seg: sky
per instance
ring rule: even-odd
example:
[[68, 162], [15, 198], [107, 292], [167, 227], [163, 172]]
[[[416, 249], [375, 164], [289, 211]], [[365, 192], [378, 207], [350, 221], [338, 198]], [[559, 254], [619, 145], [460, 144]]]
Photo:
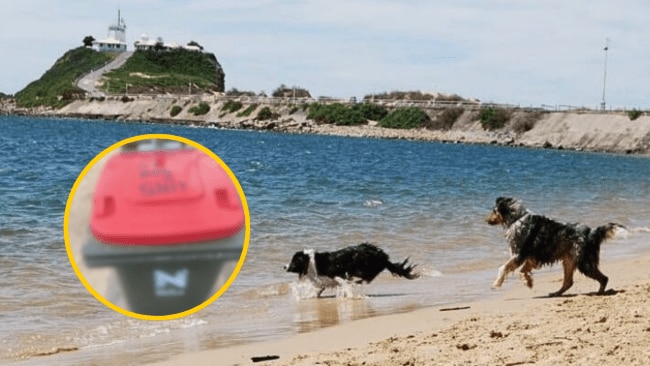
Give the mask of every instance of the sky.
[[[436, 0], [118, 0], [21, 0], [2, 2], [0, 27], [0, 92], [13, 94], [41, 76], [67, 50], [81, 46], [83, 37], [106, 38], [109, 24], [116, 22], [118, 7], [127, 26], [127, 41], [130, 50], [141, 34], [183, 44], [194, 40], [216, 56], [226, 75], [226, 88], [270, 93], [282, 84], [305, 88], [314, 96], [345, 98], [397, 90], [448, 93], [487, 102], [514, 104], [522, 106], [567, 106], [599, 108], [604, 92], [607, 108], [650, 109], [650, 28], [648, 21], [650, 2], [646, 0], [544, 0]], [[605, 52], [606, 38], [610, 45]]]

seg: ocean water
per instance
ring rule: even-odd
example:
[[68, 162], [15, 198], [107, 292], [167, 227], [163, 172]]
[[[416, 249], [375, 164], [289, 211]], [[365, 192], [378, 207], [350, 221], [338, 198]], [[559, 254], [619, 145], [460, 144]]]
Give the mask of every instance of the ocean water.
[[[531, 210], [566, 221], [598, 225], [613, 221], [626, 225], [630, 230], [629, 238], [604, 244], [601, 261], [615, 260], [650, 250], [650, 160], [646, 157], [501, 147], [223, 130], [152, 124], [1, 116], [0, 125], [0, 363], [20, 362], [27, 364], [62, 363], [69, 364], [146, 362], [164, 359], [176, 353], [197, 351], [278, 338], [368, 317], [495, 296], [490, 288], [498, 266], [508, 258], [501, 229], [484, 224], [496, 197], [506, 195], [520, 197]], [[174, 321], [143, 321], [126, 317], [105, 307], [86, 291], [69, 264], [63, 237], [63, 214], [70, 189], [82, 169], [98, 153], [121, 139], [147, 133], [167, 133], [189, 138], [211, 149], [225, 161], [236, 175], [246, 195], [251, 214], [251, 237], [246, 261], [236, 280], [222, 297], [198, 313]], [[423, 277], [411, 282], [383, 273], [370, 285], [351, 288], [352, 297], [341, 297], [329, 289], [321, 299], [309, 298], [310, 288], [282, 269], [294, 252], [303, 249], [332, 250], [366, 241], [377, 243], [396, 261], [409, 256]], [[519, 281], [509, 280], [505, 286], [520, 286]], [[39, 355], [57, 351], [72, 350], [52, 355]]]

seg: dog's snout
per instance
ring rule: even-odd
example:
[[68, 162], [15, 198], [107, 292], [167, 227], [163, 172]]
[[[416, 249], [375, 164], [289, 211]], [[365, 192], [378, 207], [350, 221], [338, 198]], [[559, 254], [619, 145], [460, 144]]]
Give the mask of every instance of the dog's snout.
[[287, 265], [286, 263], [283, 267], [284, 270], [287, 271], [289, 267], [288, 263]]
[[503, 222], [503, 218], [495, 208], [491, 212], [486, 219], [487, 224], [492, 225], [502, 224]]

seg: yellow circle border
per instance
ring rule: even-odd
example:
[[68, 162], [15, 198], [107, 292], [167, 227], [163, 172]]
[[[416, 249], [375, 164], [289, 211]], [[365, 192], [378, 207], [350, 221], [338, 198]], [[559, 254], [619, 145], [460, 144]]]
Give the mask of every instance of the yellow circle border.
[[[227, 165], [215, 153], [198, 143], [183, 137], [167, 134], [144, 134], [125, 139], [114, 144], [105, 149], [87, 164], [75, 181], [68, 197], [65, 210], [63, 223], [64, 239], [69, 260], [76, 275], [88, 291], [99, 301], [109, 308], [128, 317], [144, 320], [173, 320], [192, 314], [208, 306], [222, 295], [230, 286], [235, 279], [244, 263], [250, 238], [250, 214], [246, 198], [237, 178]], [[77, 266], [70, 244], [69, 235], [69, 218], [72, 201], [81, 182], [92, 167], [107, 154], [129, 143], [146, 139], [168, 139], [181, 142], [198, 149], [208, 155], [222, 167], [235, 186], [242, 204], [245, 217], [245, 232], [242, 252], [235, 268], [227, 280], [214, 295], [199, 305], [185, 311], [168, 315], [158, 316], [141, 314], [126, 310], [113, 304], [97, 292], [87, 281]]]

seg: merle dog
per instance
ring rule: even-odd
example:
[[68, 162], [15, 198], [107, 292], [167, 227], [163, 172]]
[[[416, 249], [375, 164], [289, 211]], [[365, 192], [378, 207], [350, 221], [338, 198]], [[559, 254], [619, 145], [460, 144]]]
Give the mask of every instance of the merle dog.
[[498, 197], [491, 213], [486, 220], [489, 225], [503, 225], [507, 242], [510, 250], [511, 258], [499, 268], [498, 275], [492, 287], [499, 288], [508, 274], [513, 272], [522, 265], [520, 272], [527, 286], [532, 288], [533, 284], [531, 274], [532, 270], [544, 265], [549, 265], [562, 260], [564, 271], [564, 277], [562, 286], [558, 291], [548, 294], [552, 297], [561, 295], [573, 285], [573, 275], [576, 269], [588, 277], [598, 281], [600, 286], [597, 294], [604, 294], [608, 279], [598, 268], [600, 247], [605, 240], [614, 237], [619, 230], [625, 230], [624, 226], [615, 223], [611, 223], [592, 229], [584, 224], [574, 223], [562, 223], [543, 216], [534, 214], [529, 211], [517, 200], [507, 197]]

